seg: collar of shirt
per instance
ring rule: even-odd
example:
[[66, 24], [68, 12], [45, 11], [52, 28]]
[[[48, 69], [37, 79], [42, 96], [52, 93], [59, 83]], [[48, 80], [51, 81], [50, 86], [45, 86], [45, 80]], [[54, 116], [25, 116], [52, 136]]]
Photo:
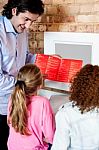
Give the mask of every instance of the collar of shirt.
[[10, 20], [5, 17], [4, 18], [4, 23], [6, 32], [11, 32], [15, 34], [16, 35], [18, 34], [16, 33]]

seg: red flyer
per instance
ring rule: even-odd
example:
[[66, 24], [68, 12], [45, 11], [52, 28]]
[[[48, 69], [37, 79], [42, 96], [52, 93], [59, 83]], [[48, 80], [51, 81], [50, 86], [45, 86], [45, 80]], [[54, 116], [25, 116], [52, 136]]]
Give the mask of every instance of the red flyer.
[[80, 69], [82, 66], [83, 61], [81, 60], [68, 59], [64, 59], [56, 55], [57, 56], [53, 55], [37, 54], [35, 63], [40, 69], [43, 75], [44, 74], [46, 75], [46, 79], [47, 79], [60, 82], [64, 82], [69, 83], [70, 81], [73, 77]]

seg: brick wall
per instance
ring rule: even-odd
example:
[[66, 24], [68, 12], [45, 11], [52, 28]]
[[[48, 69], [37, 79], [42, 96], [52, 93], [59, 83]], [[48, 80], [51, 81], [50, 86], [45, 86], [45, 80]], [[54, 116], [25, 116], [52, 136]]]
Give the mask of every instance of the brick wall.
[[[38, 18], [38, 20], [31, 26], [29, 34], [29, 43], [30, 51], [34, 53], [43, 53], [44, 43], [44, 31], [55, 31], [78, 32], [93, 32], [98, 33], [99, 31], [99, 0], [43, 0], [43, 1], [45, 5], [45, 12], [43, 16]], [[4, 3], [6, 3], [7, 0], [0, 0], [0, 12], [2, 9], [2, 7]]]

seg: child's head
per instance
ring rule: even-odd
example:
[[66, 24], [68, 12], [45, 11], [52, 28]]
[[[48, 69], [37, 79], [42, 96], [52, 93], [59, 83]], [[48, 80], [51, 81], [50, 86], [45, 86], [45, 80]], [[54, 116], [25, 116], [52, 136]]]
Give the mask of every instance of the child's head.
[[30, 133], [27, 127], [28, 117], [27, 109], [27, 105], [30, 101], [30, 97], [36, 94], [37, 90], [42, 84], [42, 76], [40, 70], [36, 65], [32, 64], [30, 64], [23, 66], [19, 71], [19, 72], [17, 76], [17, 81], [15, 85], [15, 87], [11, 96], [12, 103], [11, 104], [12, 109], [11, 110], [9, 119], [10, 117], [11, 119], [11, 123], [14, 128], [15, 128], [16, 132], [20, 132], [22, 134], [30, 135]]
[[22, 89], [20, 90], [24, 90], [25, 94], [29, 96], [32, 95], [34, 95], [35, 92], [37, 92], [37, 90], [42, 84], [42, 76], [40, 70], [36, 65], [32, 64], [28, 64], [24, 66], [19, 70], [19, 72], [17, 76], [17, 81], [15, 85], [15, 87], [20, 88]]
[[88, 64], [84, 66], [76, 75], [71, 86], [71, 93], [70, 100], [74, 102], [74, 105], [78, 106], [83, 114], [84, 111], [89, 111], [95, 108], [99, 108], [99, 66], [94, 66], [90, 64]]

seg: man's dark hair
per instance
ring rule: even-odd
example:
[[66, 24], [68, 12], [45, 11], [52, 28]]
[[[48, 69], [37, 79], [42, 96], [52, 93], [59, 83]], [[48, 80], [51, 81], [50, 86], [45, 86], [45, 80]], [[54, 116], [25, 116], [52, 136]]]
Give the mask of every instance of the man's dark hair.
[[42, 1], [40, 0], [8, 0], [8, 3], [4, 5], [3, 9], [4, 8], [3, 12], [2, 10], [2, 15], [7, 17], [9, 19], [13, 18], [12, 17], [12, 10], [13, 8], [17, 8], [17, 15], [21, 12], [29, 11], [31, 13], [35, 14], [39, 14], [40, 15], [44, 13], [44, 5]]

